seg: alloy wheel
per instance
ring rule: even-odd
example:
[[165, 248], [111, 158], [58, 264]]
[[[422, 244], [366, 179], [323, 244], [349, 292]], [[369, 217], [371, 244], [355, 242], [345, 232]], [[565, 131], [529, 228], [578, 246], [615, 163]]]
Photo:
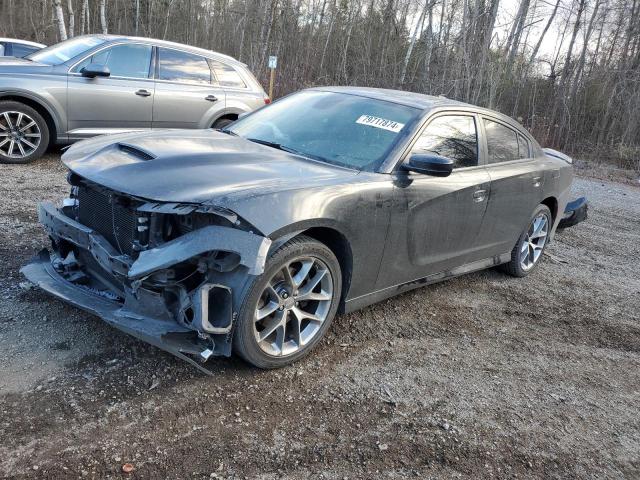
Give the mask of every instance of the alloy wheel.
[[35, 152], [39, 147], [41, 140], [41, 132], [35, 120], [23, 112], [11, 111], [0, 112], [0, 154], [10, 158], [20, 159], [27, 157]]
[[333, 281], [331, 273], [326, 264], [318, 258], [305, 256], [297, 258], [288, 262], [270, 278], [259, 299], [255, 309], [254, 322], [254, 334], [261, 351], [273, 356], [286, 356], [294, 354], [310, 343], [320, 330], [329, 313], [333, 297]]
[[521, 268], [525, 271], [530, 270], [537, 262], [541, 255], [547, 240], [548, 236], [549, 219], [545, 213], [539, 213], [533, 220], [527, 231], [526, 236], [522, 244], [520, 252], [520, 262]]

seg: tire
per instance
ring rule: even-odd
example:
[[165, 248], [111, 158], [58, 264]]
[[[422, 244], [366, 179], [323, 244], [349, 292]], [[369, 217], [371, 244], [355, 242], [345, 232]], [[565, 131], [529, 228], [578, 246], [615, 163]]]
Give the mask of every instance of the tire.
[[25, 164], [33, 161], [41, 157], [49, 146], [50, 134], [48, 125], [42, 116], [32, 107], [16, 101], [0, 101], [0, 163]]
[[[546, 205], [540, 204], [534, 211], [529, 221], [525, 230], [519, 238], [511, 253], [511, 258], [509, 262], [498, 267], [506, 273], [515, 277], [524, 277], [530, 274], [538, 267], [548, 243], [550, 233], [553, 223], [552, 213]], [[539, 235], [541, 232], [535, 232], [534, 225], [538, 218], [544, 218], [546, 223], [546, 228], [544, 237], [538, 236], [533, 238], [533, 234]], [[525, 253], [526, 248], [526, 258], [524, 261]], [[532, 245], [536, 245], [535, 249]]]
[[[323, 244], [309, 237], [301, 235], [289, 241], [271, 255], [267, 260], [264, 273], [257, 277], [251, 277], [245, 286], [233, 341], [234, 352], [247, 362], [259, 368], [270, 369], [283, 367], [299, 360], [311, 352], [327, 331], [337, 310], [340, 299], [342, 277], [339, 263], [332, 251]], [[285, 281], [285, 267], [290, 272], [293, 283]], [[316, 319], [310, 317], [298, 320], [303, 314], [314, 315]], [[317, 284], [306, 293], [317, 278]], [[272, 312], [260, 319], [265, 312]], [[315, 299], [303, 300], [311, 296]]]
[[235, 121], [234, 119], [226, 118], [223, 118], [216, 120], [213, 125], [212, 128], [217, 129], [222, 129], [229, 125]]

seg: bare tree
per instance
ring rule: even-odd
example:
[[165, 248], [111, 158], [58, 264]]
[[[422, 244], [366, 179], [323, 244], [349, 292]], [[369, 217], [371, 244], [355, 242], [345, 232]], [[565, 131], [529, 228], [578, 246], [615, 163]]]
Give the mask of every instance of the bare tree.
[[[164, 38], [227, 53], [247, 63], [263, 83], [267, 82], [266, 56], [279, 55], [276, 97], [315, 84], [349, 84], [404, 89], [450, 97], [497, 109], [518, 118], [545, 144], [579, 154], [583, 151], [628, 162], [640, 157], [640, 25], [640, 0], [519, 0], [514, 17], [502, 21], [507, 3], [494, 0], [114, 0], [107, 4], [106, 0], [0, 0], [0, 34], [34, 39], [50, 43], [70, 36], [96, 31]], [[547, 42], [553, 35], [557, 42]]]
[[75, 34], [75, 17], [73, 7], [73, 2], [72, 0], [68, 0], [67, 6], [68, 11], [69, 23], [69, 36], [74, 38]]
[[107, 34], [108, 32], [107, 22], [106, 11], [106, 0], [100, 0], [99, 7], [100, 16], [101, 28], [103, 34]]
[[63, 9], [61, 4], [62, 0], [54, 0], [54, 19], [57, 26], [58, 30], [59, 37], [62, 41], [67, 39], [67, 33], [66, 29]]

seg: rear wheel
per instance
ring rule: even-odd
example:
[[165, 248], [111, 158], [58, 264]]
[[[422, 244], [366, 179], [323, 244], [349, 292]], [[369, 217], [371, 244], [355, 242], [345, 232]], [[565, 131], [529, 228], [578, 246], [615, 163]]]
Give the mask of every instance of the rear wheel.
[[501, 266], [502, 270], [513, 276], [519, 277], [523, 277], [531, 273], [537, 266], [547, 245], [552, 225], [552, 216], [549, 208], [545, 205], [541, 204], [536, 208], [526, 229], [521, 235], [511, 253], [511, 261]]
[[42, 156], [49, 144], [49, 131], [45, 120], [36, 110], [22, 103], [11, 101], [1, 101], [0, 106], [0, 163], [28, 163]]
[[323, 337], [336, 313], [341, 291], [341, 273], [339, 264], [334, 254], [325, 245], [305, 236], [300, 236], [288, 242], [268, 258], [264, 273], [250, 282], [243, 299], [234, 340], [234, 350], [246, 361], [260, 368], [278, 368], [294, 362], [307, 355]]

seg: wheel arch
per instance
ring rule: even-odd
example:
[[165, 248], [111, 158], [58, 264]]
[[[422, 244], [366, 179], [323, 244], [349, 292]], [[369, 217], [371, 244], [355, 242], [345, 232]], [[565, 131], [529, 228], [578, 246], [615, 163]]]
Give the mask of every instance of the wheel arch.
[[327, 246], [337, 258], [341, 269], [342, 279], [342, 285], [341, 298], [339, 312], [343, 311], [345, 302], [351, 286], [353, 269], [353, 251], [348, 237], [335, 222], [318, 220], [314, 221], [306, 221], [296, 223], [269, 235], [273, 239], [272, 248], [276, 249], [290, 240], [300, 235], [305, 235]]
[[0, 101], [12, 101], [24, 104], [36, 110], [44, 119], [49, 129], [49, 146], [56, 142], [60, 130], [59, 126], [59, 122], [54, 112], [45, 102], [40, 99], [20, 93], [10, 92], [0, 93]]
[[340, 265], [342, 277], [342, 287], [340, 305], [340, 310], [342, 310], [350, 288], [353, 269], [353, 255], [350, 243], [345, 235], [341, 232], [334, 228], [326, 226], [319, 226], [306, 229], [300, 233], [308, 236], [327, 246], [333, 253], [336, 257]]
[[209, 128], [212, 128], [215, 123], [219, 120], [224, 119], [229, 119], [236, 120], [240, 114], [244, 113], [246, 111], [236, 108], [226, 108], [217, 112], [209, 121]]

